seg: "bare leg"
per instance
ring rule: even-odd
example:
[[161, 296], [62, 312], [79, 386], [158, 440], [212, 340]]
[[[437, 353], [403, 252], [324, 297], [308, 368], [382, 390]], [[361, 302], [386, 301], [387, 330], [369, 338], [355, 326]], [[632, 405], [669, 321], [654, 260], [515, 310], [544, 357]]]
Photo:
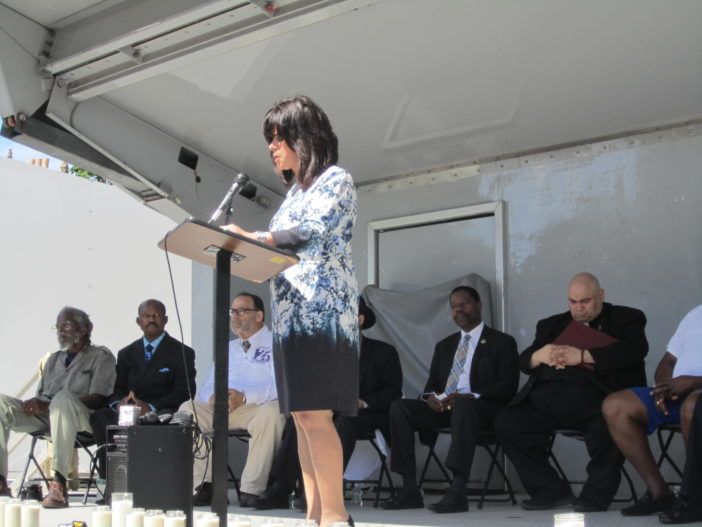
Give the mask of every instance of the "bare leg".
[[689, 394], [681, 406], [680, 414], [681, 420], [681, 426], [684, 443], [687, 445], [691, 423], [693, 418], [695, 405], [698, 397], [702, 391], [702, 390], [696, 390]]
[[312, 462], [312, 458], [305, 430], [298, 424], [298, 419], [297, 412], [293, 412], [292, 415], [296, 426], [298, 446], [298, 452], [303, 479], [307, 509], [307, 518], [320, 523], [321, 520], [322, 508], [321, 500]]
[[[328, 410], [295, 412], [295, 420], [298, 428], [304, 434], [309, 458], [313, 469], [316, 488], [321, 506], [321, 512], [320, 527], [326, 527], [334, 522], [346, 522], [349, 516], [345, 508], [343, 496], [343, 464], [341, 443], [332, 420], [332, 412]], [[305, 485], [307, 488], [307, 477], [305, 477]], [[303, 465], [303, 475], [306, 470]]]
[[646, 426], [648, 419], [646, 408], [634, 392], [627, 390], [623, 390], [610, 395], [603, 401], [603, 414], [612, 437], [621, 452], [634, 467], [645, 482], [654, 499], [668, 496], [671, 492], [657, 467], [646, 436]]

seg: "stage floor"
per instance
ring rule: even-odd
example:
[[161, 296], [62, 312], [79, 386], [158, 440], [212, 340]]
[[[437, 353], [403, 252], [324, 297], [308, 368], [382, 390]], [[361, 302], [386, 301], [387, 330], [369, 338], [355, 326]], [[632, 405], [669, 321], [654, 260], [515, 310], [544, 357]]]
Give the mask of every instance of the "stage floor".
[[[544, 527], [553, 526], [553, 512], [568, 512], [568, 508], [544, 512], [526, 512], [516, 505], [501, 503], [486, 503], [483, 510], [478, 510], [476, 505], [470, 502], [470, 512], [454, 514], [437, 514], [425, 509], [418, 509], [403, 511], [387, 511], [373, 508], [372, 502], [361, 507], [348, 505], [348, 509], [357, 526], [423, 526], [427, 527], [440, 526], [501, 527]], [[632, 518], [624, 518], [618, 511], [625, 505], [615, 504], [610, 511], [586, 514], [585, 527], [649, 527], [661, 525], [656, 516]], [[52, 527], [75, 520], [85, 521], [91, 527], [90, 519], [92, 504], [82, 505], [79, 498], [74, 497], [72, 506], [67, 509], [41, 511], [40, 523], [41, 527]], [[273, 517], [284, 520], [285, 525], [294, 526], [295, 522], [304, 518], [304, 514], [298, 511], [290, 510], [257, 511], [230, 505], [228, 513], [248, 516], [252, 521], [252, 526], [257, 527]], [[438, 500], [440, 496], [429, 495], [426, 501], [430, 503]], [[198, 507], [195, 511], [207, 511], [210, 509]], [[235, 502], [237, 498], [231, 492], [229, 497]]]

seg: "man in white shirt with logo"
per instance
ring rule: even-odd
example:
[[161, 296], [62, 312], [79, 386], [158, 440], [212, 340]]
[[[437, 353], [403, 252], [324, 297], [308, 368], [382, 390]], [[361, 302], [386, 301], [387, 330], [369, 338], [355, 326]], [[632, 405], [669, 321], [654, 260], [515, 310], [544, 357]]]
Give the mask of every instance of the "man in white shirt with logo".
[[636, 503], [619, 511], [625, 516], [640, 516], [670, 511], [675, 501], [675, 495], [665, 482], [653, 457], [646, 435], [651, 434], [661, 425], [680, 424], [686, 444], [697, 398], [702, 388], [702, 306], [698, 306], [689, 312], [680, 323], [655, 371], [655, 383], [653, 387], [637, 387], [612, 393], [603, 402], [603, 413], [611, 435], [621, 452], [639, 473], [647, 486], [647, 491]]
[[[279, 411], [272, 357], [272, 334], [264, 324], [265, 315], [263, 301], [256, 295], [242, 292], [233, 299], [230, 311], [232, 332], [239, 337], [229, 342], [229, 375], [228, 380], [229, 429], [246, 429], [251, 436], [246, 463], [241, 478], [241, 490], [239, 505], [243, 507], [252, 507], [257, 497], [265, 490], [272, 462], [279, 445], [284, 424], [284, 417]], [[181, 406], [180, 411], [196, 411], [199, 425], [204, 433], [211, 433], [214, 405], [214, 370], [209, 376], [194, 402], [188, 401]], [[210, 505], [212, 496], [211, 453], [208, 459], [194, 459], [194, 483], [199, 484], [193, 503], [197, 506]]]

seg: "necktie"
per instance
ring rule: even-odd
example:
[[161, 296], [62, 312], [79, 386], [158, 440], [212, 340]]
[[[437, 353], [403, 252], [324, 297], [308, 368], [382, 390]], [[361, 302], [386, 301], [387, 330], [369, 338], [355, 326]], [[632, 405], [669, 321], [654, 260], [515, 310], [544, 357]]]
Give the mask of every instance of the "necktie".
[[470, 337], [467, 333], [460, 342], [455, 354], [453, 363], [447, 382], [445, 392], [448, 395], [456, 391], [460, 376], [463, 372], [469, 348], [469, 343]]
[[249, 341], [247, 340], [243, 340], [242, 343], [242, 347], [245, 353], [248, 352], [249, 349], [251, 345]]
[[144, 358], [147, 363], [151, 360], [154, 348], [151, 344], [147, 344], [145, 347], [144, 354]]

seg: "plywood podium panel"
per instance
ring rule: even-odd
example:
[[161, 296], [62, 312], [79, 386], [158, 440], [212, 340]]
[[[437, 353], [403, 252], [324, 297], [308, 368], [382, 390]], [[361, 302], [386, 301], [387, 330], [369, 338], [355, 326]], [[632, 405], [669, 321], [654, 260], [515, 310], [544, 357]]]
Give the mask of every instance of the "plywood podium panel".
[[216, 257], [219, 250], [223, 249], [232, 253], [230, 271], [232, 275], [258, 283], [263, 282], [293, 265], [297, 264], [299, 260], [294, 254], [235, 234], [196, 219], [188, 219], [169, 232], [158, 244], [159, 247], [169, 252], [212, 267], [216, 267]]

